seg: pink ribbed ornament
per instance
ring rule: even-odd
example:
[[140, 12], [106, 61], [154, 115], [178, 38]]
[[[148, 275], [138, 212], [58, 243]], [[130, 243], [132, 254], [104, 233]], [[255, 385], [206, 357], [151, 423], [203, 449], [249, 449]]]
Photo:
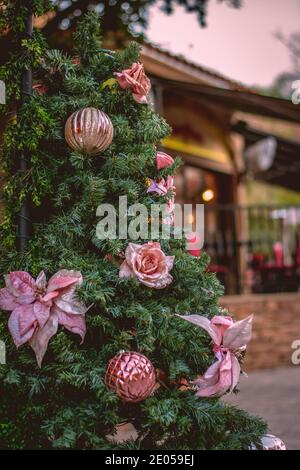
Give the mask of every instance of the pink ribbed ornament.
[[65, 126], [65, 138], [69, 146], [74, 150], [91, 155], [97, 155], [104, 151], [111, 143], [113, 139], [113, 125], [109, 117], [102, 111], [93, 107], [87, 107], [74, 112], [67, 120]]
[[153, 391], [156, 384], [156, 376], [154, 367], [148, 358], [137, 352], [121, 352], [112, 358], [109, 362], [106, 370], [105, 379], [105, 383], [107, 387], [114, 391], [123, 402], [134, 403], [144, 400], [150, 396]]

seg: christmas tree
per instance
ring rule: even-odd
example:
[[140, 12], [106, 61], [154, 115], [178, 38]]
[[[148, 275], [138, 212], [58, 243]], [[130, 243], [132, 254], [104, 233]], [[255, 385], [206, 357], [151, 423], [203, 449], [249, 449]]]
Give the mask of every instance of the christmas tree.
[[[172, 208], [174, 193], [173, 176], [181, 161], [158, 151], [160, 141], [172, 132], [165, 120], [154, 112], [149, 100], [150, 85], [139, 59], [139, 46], [133, 43], [120, 53], [101, 49], [99, 18], [91, 11], [81, 21], [73, 38], [74, 50], [71, 56], [49, 48], [37, 30], [31, 37], [22, 36], [28, 15], [27, 2], [4, 2], [8, 7], [2, 11], [1, 29], [7, 28], [15, 39], [9, 61], [0, 67], [0, 78], [6, 82], [7, 102], [0, 107], [7, 121], [1, 149], [2, 168], [5, 173], [3, 191], [4, 205], [1, 229], [1, 273], [7, 277], [1, 283], [0, 339], [6, 342], [7, 363], [0, 366], [0, 447], [4, 449], [244, 449], [259, 442], [267, 428], [261, 420], [223, 402], [219, 396], [236, 387], [244, 348], [250, 337], [251, 317], [236, 323], [217, 304], [223, 289], [214, 274], [207, 272], [208, 256], [193, 257], [186, 251], [186, 240], [175, 237]], [[140, 229], [141, 239], [99, 237], [99, 204], [109, 204], [119, 209], [119, 196], [127, 197], [128, 205], [140, 203], [150, 210], [151, 204], [166, 203], [169, 211], [161, 226], [168, 226], [172, 236], [151, 239], [148, 233], [151, 219]], [[22, 72], [30, 66], [34, 72], [34, 90], [20, 105]], [[31, 225], [26, 245], [17, 231], [24, 207], [28, 208], [25, 222]], [[126, 441], [116, 437], [116, 432], [124, 422], [135, 430], [135, 438]], [[40, 15], [49, 9], [48, 1], [32, 1], [33, 14]], [[26, 164], [20, 166], [21, 156]]]

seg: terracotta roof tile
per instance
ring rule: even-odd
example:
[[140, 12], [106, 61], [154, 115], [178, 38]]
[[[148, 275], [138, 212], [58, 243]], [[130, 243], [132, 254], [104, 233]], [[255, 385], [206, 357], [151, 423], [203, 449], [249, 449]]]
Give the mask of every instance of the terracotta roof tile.
[[209, 68], [205, 67], [190, 60], [181, 54], [177, 54], [170, 51], [160, 46], [149, 41], [144, 41], [144, 45], [148, 48], [152, 49], [164, 55], [176, 60], [182, 64], [186, 64], [194, 68], [199, 71], [211, 76], [213, 78], [226, 82], [231, 89], [239, 91], [244, 91], [257, 94], [257, 90], [253, 88], [245, 86], [240, 82], [233, 80]]

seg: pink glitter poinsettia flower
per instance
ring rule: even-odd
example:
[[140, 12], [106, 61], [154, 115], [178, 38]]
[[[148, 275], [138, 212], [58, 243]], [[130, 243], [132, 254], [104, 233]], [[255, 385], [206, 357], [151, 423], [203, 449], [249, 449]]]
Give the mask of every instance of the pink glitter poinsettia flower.
[[146, 75], [144, 71], [144, 67], [140, 62], [136, 62], [132, 64], [131, 69], [126, 69], [121, 72], [114, 73], [117, 79], [119, 86], [123, 89], [131, 88], [133, 99], [140, 104], [148, 103], [147, 96], [151, 88], [151, 84], [149, 79]]
[[37, 362], [40, 367], [48, 346], [49, 341], [56, 333], [59, 325], [63, 326], [68, 330], [80, 336], [83, 342], [86, 332], [85, 315], [87, 308], [75, 298], [75, 289], [82, 284], [83, 279], [80, 272], [71, 270], [61, 270], [52, 276], [47, 284], [45, 273], [41, 272], [35, 281], [26, 271], [15, 271], [8, 274], [5, 279], [6, 287], [0, 290], [0, 309], [12, 311], [8, 322], [8, 326], [14, 342], [17, 348], [28, 342], [36, 355]]
[[159, 151], [156, 155], [156, 165], [158, 170], [169, 167], [170, 166], [174, 163], [174, 159], [169, 155], [163, 152]]
[[168, 176], [166, 179], [162, 178], [156, 181], [151, 179], [150, 180], [150, 184], [148, 188], [147, 193], [155, 192], [159, 195], [165, 195], [170, 191], [174, 191], [175, 189], [173, 176]]
[[253, 314], [240, 321], [234, 322], [230, 316], [214, 316], [210, 321], [208, 318], [198, 315], [189, 315], [185, 316], [177, 315], [189, 322], [206, 330], [211, 337], [213, 342], [213, 350], [215, 354], [216, 361], [210, 366], [202, 377], [194, 381], [198, 389], [196, 395], [200, 397], [218, 397], [235, 388], [239, 380], [241, 370], [239, 362], [236, 356], [237, 352], [245, 350], [247, 345], [251, 339]]
[[156, 242], [149, 242], [141, 245], [130, 243], [126, 249], [125, 254], [125, 259], [120, 267], [119, 277], [135, 277], [143, 284], [151, 288], [160, 289], [164, 288], [172, 282], [173, 278], [169, 272], [173, 267], [175, 256], [166, 256], [161, 249], [160, 243]]

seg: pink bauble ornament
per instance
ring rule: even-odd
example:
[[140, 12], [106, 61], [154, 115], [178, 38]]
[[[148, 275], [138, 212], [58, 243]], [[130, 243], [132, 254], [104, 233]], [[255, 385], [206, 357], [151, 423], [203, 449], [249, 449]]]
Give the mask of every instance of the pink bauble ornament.
[[174, 159], [169, 155], [163, 152], [159, 151], [158, 151], [156, 155], [156, 165], [158, 170], [171, 166], [173, 163], [174, 165]]
[[153, 391], [156, 384], [156, 376], [154, 367], [148, 358], [137, 352], [121, 352], [112, 358], [109, 362], [106, 370], [105, 379], [105, 383], [107, 387], [114, 391], [123, 402], [134, 403], [144, 400], [150, 396]]
[[109, 117], [102, 111], [93, 107], [87, 107], [74, 112], [67, 120], [65, 126], [65, 139], [69, 146], [74, 150], [91, 155], [97, 155], [106, 150], [113, 140], [113, 125]]
[[249, 449], [252, 450], [268, 450], [272, 451], [279, 450], [279, 451], [286, 450], [286, 446], [283, 441], [279, 438], [273, 435], [269, 434], [265, 434], [261, 439], [261, 441], [259, 445], [251, 444]]

